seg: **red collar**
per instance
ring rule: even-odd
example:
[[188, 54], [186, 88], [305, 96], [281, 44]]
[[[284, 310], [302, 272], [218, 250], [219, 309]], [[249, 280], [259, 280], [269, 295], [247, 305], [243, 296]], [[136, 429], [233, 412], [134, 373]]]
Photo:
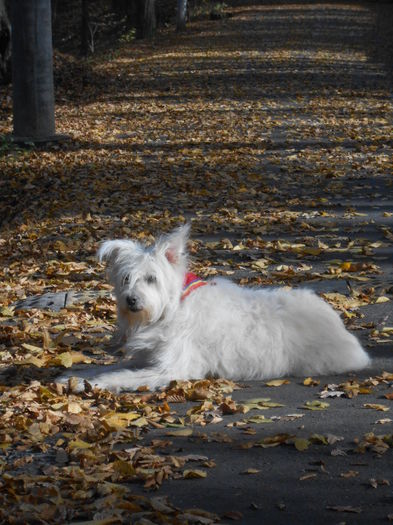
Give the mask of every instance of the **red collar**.
[[181, 298], [180, 300], [182, 301], [192, 292], [198, 288], [207, 284], [207, 282], [202, 280], [198, 276], [193, 273], [187, 273], [185, 276]]

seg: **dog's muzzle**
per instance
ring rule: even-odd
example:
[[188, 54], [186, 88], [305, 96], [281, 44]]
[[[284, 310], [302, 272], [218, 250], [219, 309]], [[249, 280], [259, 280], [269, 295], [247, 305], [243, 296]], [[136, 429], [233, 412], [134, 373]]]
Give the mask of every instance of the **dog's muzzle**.
[[126, 300], [129, 310], [133, 312], [138, 312], [142, 310], [143, 308], [138, 298], [134, 296], [127, 296]]

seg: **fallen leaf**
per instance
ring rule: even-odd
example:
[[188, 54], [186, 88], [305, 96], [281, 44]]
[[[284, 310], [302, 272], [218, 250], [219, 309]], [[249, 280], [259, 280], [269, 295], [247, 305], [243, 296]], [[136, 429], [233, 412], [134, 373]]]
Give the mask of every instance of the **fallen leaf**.
[[362, 512], [362, 510], [360, 507], [342, 506], [327, 506], [326, 509], [331, 510], [338, 512], [354, 513], [358, 513], [357, 514]]
[[308, 386], [316, 386], [320, 384], [320, 380], [316, 380], [310, 377], [308, 377], [303, 381], [303, 385]]
[[41, 358], [35, 356], [31, 356], [23, 361], [17, 362], [14, 364], [21, 365], [33, 365], [39, 368], [43, 367], [47, 364], [47, 359], [43, 357]]
[[230, 511], [223, 514], [222, 518], [230, 519], [236, 521], [243, 519], [243, 515], [241, 512], [237, 511]]
[[266, 418], [262, 415], [256, 415], [249, 418], [242, 420], [246, 423], [260, 424], [267, 423], [272, 423], [273, 421], [272, 419]]
[[375, 302], [376, 304], [385, 303], [390, 301], [390, 298], [389, 298], [385, 296], [381, 296], [377, 298]]
[[207, 476], [207, 472], [202, 470], [197, 469], [191, 470], [192, 469], [187, 469], [183, 471], [183, 477], [186, 479], [191, 479], [206, 478]]
[[187, 437], [192, 435], [193, 433], [193, 429], [191, 428], [184, 428], [184, 429], [169, 431], [166, 434], [166, 436], [177, 437]]
[[386, 406], [381, 404], [368, 403], [363, 405], [365, 409], [366, 408], [373, 409], [380, 411], [389, 411], [390, 409], [390, 408]]
[[21, 346], [25, 349], [29, 351], [30, 352], [37, 353], [41, 353], [43, 352], [43, 348], [41, 347], [37, 347], [37, 346], [26, 343], [23, 343]]
[[80, 404], [76, 402], [69, 402], [67, 405], [67, 412], [73, 414], [77, 414], [81, 412], [82, 412], [82, 408]]
[[131, 422], [140, 418], [140, 414], [136, 412], [129, 412], [125, 413], [121, 412], [110, 412], [102, 417], [102, 421], [112, 430], [120, 430], [124, 428], [128, 427]]
[[308, 439], [300, 438], [296, 438], [294, 442], [294, 444], [295, 448], [299, 451], [303, 451], [309, 448], [310, 442]]
[[359, 474], [359, 472], [357, 471], [350, 470], [346, 472], [340, 474], [340, 477], [345, 478], [350, 478], [357, 477]]
[[80, 439], [76, 438], [68, 443], [68, 446], [69, 450], [80, 449], [89, 449], [93, 447], [93, 444], [89, 443], [86, 442]]
[[315, 473], [309, 473], [302, 475], [299, 479], [299, 481], [302, 481], [311, 479], [315, 479], [317, 476], [317, 474]]
[[72, 367], [73, 363], [73, 361], [71, 352], [64, 352], [62, 353], [57, 355], [55, 359], [53, 361], [57, 364], [63, 366], [63, 367], [68, 368]]
[[329, 403], [316, 400], [312, 401], [308, 401], [304, 403], [306, 404], [301, 408], [303, 408], [314, 411], [323, 410], [327, 409], [330, 406]]
[[277, 387], [281, 386], [285, 384], [290, 384], [290, 381], [286, 379], [275, 379], [277, 380], [272, 380], [265, 383], [266, 386], [271, 387]]

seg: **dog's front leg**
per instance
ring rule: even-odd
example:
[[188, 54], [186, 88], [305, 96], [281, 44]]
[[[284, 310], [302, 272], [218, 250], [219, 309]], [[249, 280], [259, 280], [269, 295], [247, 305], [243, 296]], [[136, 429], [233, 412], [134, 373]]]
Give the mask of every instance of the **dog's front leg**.
[[169, 378], [157, 370], [152, 369], [139, 371], [123, 369], [107, 373], [104, 373], [91, 378], [89, 381], [92, 386], [98, 386], [99, 388], [106, 389], [116, 392], [123, 390], [135, 390], [141, 386], [147, 386], [152, 390], [162, 386], [166, 386], [169, 382]]
[[83, 377], [78, 377], [78, 385], [77, 389], [82, 390], [83, 388], [83, 382], [85, 378], [92, 386], [96, 386], [102, 389], [110, 390], [114, 392], [118, 392], [122, 390], [136, 390], [138, 387], [146, 385], [152, 390], [162, 386], [166, 386], [170, 380], [169, 376], [167, 376], [160, 371], [153, 368], [141, 370], [128, 370], [124, 368], [87, 376], [87, 374]]

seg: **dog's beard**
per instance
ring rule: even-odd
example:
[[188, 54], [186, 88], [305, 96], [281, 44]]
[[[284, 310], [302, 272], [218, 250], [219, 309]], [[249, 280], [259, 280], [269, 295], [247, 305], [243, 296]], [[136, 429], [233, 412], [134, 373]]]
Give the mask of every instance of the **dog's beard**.
[[151, 319], [151, 315], [149, 311], [145, 309], [140, 310], [135, 312], [133, 312], [127, 308], [122, 308], [120, 312], [123, 319], [126, 323], [129, 329], [134, 330], [139, 327], [146, 326], [150, 323]]

